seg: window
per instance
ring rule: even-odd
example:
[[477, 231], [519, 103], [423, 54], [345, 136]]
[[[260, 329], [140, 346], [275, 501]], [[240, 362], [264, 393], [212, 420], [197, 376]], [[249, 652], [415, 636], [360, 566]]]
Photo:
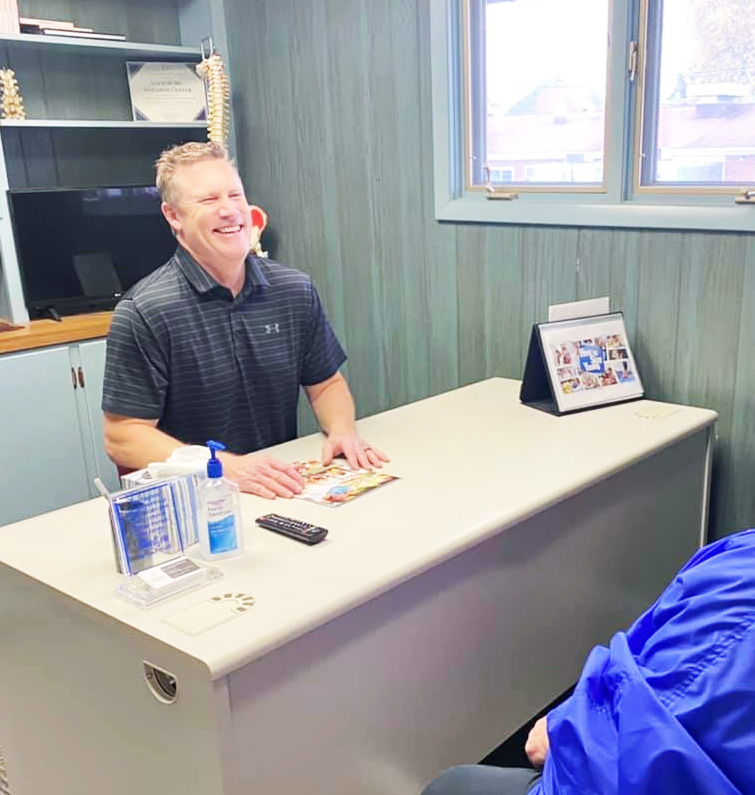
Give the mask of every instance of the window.
[[644, 70], [642, 140], [638, 183], [641, 189], [664, 186], [682, 188], [686, 193], [705, 188], [744, 187], [755, 185], [755, 1], [747, 0], [663, 0], [650, 3], [643, 10], [647, 65]]
[[506, 2], [468, 2], [467, 37], [470, 60], [465, 72], [470, 103], [466, 110], [470, 117], [467, 165], [467, 185], [474, 188], [489, 182], [482, 177], [486, 167], [490, 169], [492, 184], [497, 183], [493, 173], [505, 167], [515, 174], [509, 183], [531, 186], [593, 186], [600, 191], [604, 186], [608, 21], [608, 0], [510, 0]]
[[755, 0], [431, 0], [436, 212], [438, 219], [530, 223], [755, 230]]

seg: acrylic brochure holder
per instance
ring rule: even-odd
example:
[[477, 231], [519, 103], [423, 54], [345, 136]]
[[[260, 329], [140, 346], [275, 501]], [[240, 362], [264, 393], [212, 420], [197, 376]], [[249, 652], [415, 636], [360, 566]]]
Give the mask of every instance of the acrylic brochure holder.
[[520, 401], [525, 405], [558, 415], [640, 398], [645, 395], [635, 360], [630, 347], [622, 313], [616, 313], [537, 324], [532, 329], [520, 394]]
[[109, 494], [111, 526], [117, 567], [126, 579], [116, 591], [119, 596], [142, 607], [147, 607], [177, 593], [206, 584], [222, 576], [220, 570], [186, 557], [183, 552], [197, 537], [197, 514], [193, 500], [196, 494], [192, 475], [164, 479]]

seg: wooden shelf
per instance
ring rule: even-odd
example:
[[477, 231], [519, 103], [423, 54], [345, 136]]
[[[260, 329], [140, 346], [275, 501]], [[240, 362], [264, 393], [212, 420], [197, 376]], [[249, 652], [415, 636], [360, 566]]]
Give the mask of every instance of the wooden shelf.
[[27, 34], [1, 34], [0, 43], [4, 42], [10, 44], [36, 47], [65, 49], [91, 55], [142, 57], [147, 58], [199, 60], [201, 56], [200, 48], [177, 45], [172, 45], [90, 39], [76, 39], [43, 35]]
[[10, 331], [0, 332], [0, 354], [5, 354], [107, 336], [113, 312], [102, 312], [82, 315], [64, 316], [60, 322], [46, 319], [32, 321], [27, 327]]
[[1, 119], [0, 127], [31, 128], [118, 128], [155, 129], [186, 128], [207, 128], [207, 121], [169, 122], [132, 121], [124, 120], [89, 120], [67, 119], [25, 119], [21, 120], [9, 119]]

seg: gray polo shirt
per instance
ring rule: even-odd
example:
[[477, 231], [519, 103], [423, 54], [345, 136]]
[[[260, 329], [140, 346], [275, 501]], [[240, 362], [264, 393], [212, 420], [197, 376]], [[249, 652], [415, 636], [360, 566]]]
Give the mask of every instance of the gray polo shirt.
[[158, 428], [185, 443], [204, 445], [209, 438], [221, 441], [233, 452], [249, 453], [296, 437], [299, 385], [315, 385], [333, 376], [347, 358], [326, 317], [311, 279], [304, 273], [251, 255], [247, 258], [245, 284], [236, 298], [197, 264], [180, 246], [170, 261], [135, 285], [121, 300], [115, 310], [108, 339], [102, 408], [108, 413], [143, 419], [158, 419]]

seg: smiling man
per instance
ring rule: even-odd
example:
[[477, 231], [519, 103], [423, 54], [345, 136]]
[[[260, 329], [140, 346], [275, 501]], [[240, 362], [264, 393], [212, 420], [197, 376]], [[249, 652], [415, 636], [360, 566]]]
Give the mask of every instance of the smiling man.
[[109, 456], [120, 466], [136, 469], [164, 459], [183, 444], [204, 444], [212, 438], [225, 442], [229, 452], [222, 454], [225, 474], [246, 491], [265, 497], [291, 497], [302, 489], [302, 478], [292, 466], [258, 451], [296, 437], [299, 386], [303, 387], [326, 437], [322, 452], [323, 463], [329, 463], [335, 455], [343, 454], [352, 466], [380, 466], [388, 457], [356, 435], [354, 403], [347, 382], [338, 370], [346, 357], [326, 317], [311, 279], [302, 272], [250, 255], [251, 212], [239, 174], [223, 148], [217, 144], [191, 142], [163, 152], [156, 164], [163, 213], [179, 244], [174, 257], [127, 292], [115, 310], [108, 340], [103, 399], [105, 443]]

